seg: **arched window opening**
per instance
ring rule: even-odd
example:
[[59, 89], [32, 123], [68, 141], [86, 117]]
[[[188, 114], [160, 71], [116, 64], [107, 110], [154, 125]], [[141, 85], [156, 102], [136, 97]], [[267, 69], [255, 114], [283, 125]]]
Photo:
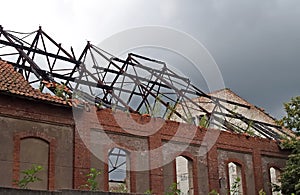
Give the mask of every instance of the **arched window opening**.
[[182, 195], [192, 195], [194, 194], [193, 181], [193, 170], [192, 161], [182, 156], [178, 156], [177, 158], [176, 156], [176, 177], [177, 187], [181, 192]]
[[32, 169], [33, 165], [39, 165], [43, 167], [43, 169], [42, 170], [38, 172], [37, 177], [41, 179], [41, 181], [37, 181], [35, 182], [29, 183], [27, 187], [31, 189], [41, 189], [45, 190], [48, 189], [48, 181], [49, 151], [50, 148], [48, 143], [40, 139], [36, 138], [26, 138], [21, 140], [20, 145], [20, 179], [24, 177], [24, 175], [21, 171]]
[[229, 162], [231, 163], [228, 163], [228, 167], [229, 185], [229, 189], [230, 195], [239, 195], [243, 194], [243, 188], [242, 173], [242, 169], [241, 165], [238, 164], [233, 162]]
[[108, 161], [108, 165], [109, 171], [108, 169], [109, 179], [109, 191], [114, 192], [130, 192], [130, 175], [129, 168], [130, 164], [129, 157], [128, 153], [124, 150], [118, 148], [114, 148], [109, 152]]
[[281, 190], [280, 192], [279, 188], [281, 186], [281, 182], [279, 181], [281, 173], [280, 169], [279, 169], [272, 167], [269, 170], [270, 175], [270, 179], [272, 190], [272, 195], [277, 195], [281, 194]]

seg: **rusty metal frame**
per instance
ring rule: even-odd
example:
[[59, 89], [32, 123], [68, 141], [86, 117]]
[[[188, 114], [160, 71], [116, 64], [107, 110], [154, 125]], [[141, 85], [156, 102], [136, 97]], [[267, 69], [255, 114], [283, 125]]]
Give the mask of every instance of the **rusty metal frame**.
[[[189, 79], [174, 72], [163, 62], [133, 53], [129, 53], [126, 59], [122, 59], [115, 56], [88, 42], [79, 56], [77, 59], [71, 46], [70, 53], [60, 44], [43, 31], [40, 26], [38, 30], [28, 33], [22, 33], [5, 30], [0, 25], [0, 57], [12, 64], [24, 77], [27, 81], [35, 87], [39, 87], [42, 91], [55, 93], [55, 88], [51, 87], [46, 88], [44, 83], [47, 82], [65, 85], [70, 91], [68, 98], [75, 97], [93, 103], [99, 107], [103, 107], [131, 112], [148, 114], [154, 117], [160, 117], [166, 119], [173, 119], [177, 118], [185, 122], [191, 123], [195, 123], [196, 113], [201, 113], [206, 115], [210, 119], [210, 123], [223, 130], [242, 132], [246, 132], [248, 130], [231, 122], [231, 120], [237, 120], [242, 124], [249, 127], [264, 136], [268, 138], [279, 140], [281, 135], [288, 135], [278, 126], [249, 119], [239, 113], [236, 113], [224, 105], [224, 102], [228, 104], [249, 109], [249, 106], [224, 99], [211, 96], [193, 85]], [[207, 98], [214, 107], [212, 111], [209, 111], [198, 103], [195, 99], [201, 97]], [[3, 52], [7, 48], [11, 50], [8, 52]], [[150, 66], [145, 64], [155, 64], [155, 66]], [[180, 112], [178, 108], [182, 109]]]

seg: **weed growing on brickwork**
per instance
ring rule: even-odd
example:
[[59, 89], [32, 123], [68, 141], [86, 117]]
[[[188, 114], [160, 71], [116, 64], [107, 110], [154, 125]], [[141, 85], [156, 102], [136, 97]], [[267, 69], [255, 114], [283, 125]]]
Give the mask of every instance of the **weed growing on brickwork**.
[[148, 190], [143, 193], [147, 195], [152, 195], [152, 191], [150, 190]]
[[259, 195], [266, 195], [266, 192], [262, 189], [259, 191]]
[[230, 189], [230, 194], [233, 195], [239, 195], [241, 194], [240, 189], [241, 184], [241, 180], [238, 176], [233, 183]]
[[[168, 192], [164, 192], [166, 193], [163, 195], [180, 195], [181, 193], [180, 189], [177, 188], [177, 183], [172, 183], [168, 188]], [[144, 194], [151, 195], [152, 193], [152, 191], [150, 190], [146, 190], [148, 191], [144, 192]]]
[[101, 171], [96, 169], [97, 168], [90, 168], [90, 171], [87, 175], [86, 174], [87, 178], [86, 184], [85, 184], [79, 187], [84, 188], [89, 188], [89, 190], [94, 191], [98, 190], [99, 189], [98, 186], [98, 182], [96, 180], [97, 176], [101, 174]]
[[215, 189], [210, 192], [209, 193], [208, 195], [219, 195], [219, 194]]
[[165, 195], [180, 195], [181, 193], [180, 189], [177, 188], [177, 183], [173, 183], [169, 186], [168, 191], [169, 192], [165, 192]]
[[208, 128], [209, 124], [209, 121], [207, 116], [205, 115], [203, 115], [199, 121], [199, 122], [198, 126], [206, 128]]
[[63, 85], [57, 85], [55, 88], [54, 92], [56, 96], [61, 97], [65, 99], [69, 98], [68, 97], [68, 95], [66, 91], [65, 90], [65, 86], [66, 88], [65, 84], [61, 84]]
[[251, 136], [255, 136], [255, 133], [252, 129], [253, 121], [250, 121], [248, 124], [248, 126], [245, 132], [246, 133]]
[[42, 179], [38, 177], [37, 176], [38, 173], [43, 170], [43, 167], [39, 165], [32, 165], [32, 168], [21, 171], [24, 175], [23, 178], [18, 181], [14, 180], [14, 181], [18, 186], [19, 187], [23, 189], [28, 189], [28, 185], [29, 183], [33, 183], [38, 181], [42, 181]]

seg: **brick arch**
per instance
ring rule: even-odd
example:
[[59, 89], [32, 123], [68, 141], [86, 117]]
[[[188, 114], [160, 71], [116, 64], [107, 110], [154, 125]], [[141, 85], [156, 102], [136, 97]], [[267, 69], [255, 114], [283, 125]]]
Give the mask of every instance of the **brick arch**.
[[184, 152], [179, 153], [175, 156], [177, 157], [178, 156], [182, 156], [189, 160], [194, 161], [196, 161], [196, 157], [189, 152], [188, 151], [184, 151]]
[[241, 167], [242, 183], [243, 194], [246, 195], [247, 195], [247, 186], [245, 171], [245, 167], [246, 167], [244, 162], [242, 160], [235, 158], [228, 158], [225, 162], [226, 168], [225, 166], [227, 181], [227, 188], [230, 189], [229, 176], [229, 171], [228, 167], [229, 163], [234, 163], [240, 166]]
[[[55, 186], [55, 157], [56, 143], [56, 139], [53, 137], [51, 137], [46, 134], [42, 132], [32, 131], [22, 131], [24, 132], [20, 132], [14, 133], [13, 140], [14, 145], [13, 158], [13, 179], [14, 181], [18, 181], [19, 180], [20, 166], [20, 152], [21, 140], [29, 138], [33, 138], [41, 140], [46, 142], [49, 144], [48, 169], [48, 189], [50, 190], [54, 190]], [[12, 186], [17, 187], [15, 182], [14, 182], [13, 182]]]
[[[271, 182], [271, 179], [270, 168], [273, 168], [281, 171], [282, 172], [284, 167], [278, 163], [274, 162], [270, 163], [268, 163], [267, 166], [267, 170], [268, 182]], [[269, 193], [272, 194], [272, 189], [271, 184], [268, 188]]]
[[50, 144], [52, 140], [56, 138], [51, 137], [46, 134], [42, 132], [34, 131], [22, 131], [24, 132], [19, 132], [14, 134], [15, 137], [19, 137], [21, 139], [31, 138], [35, 138], [43, 140]]
[[108, 169], [109, 171], [108, 162], [108, 155], [110, 151], [114, 148], [118, 148], [125, 151], [126, 153], [130, 158], [130, 170], [129, 174], [130, 180], [130, 192], [136, 192], [136, 177], [134, 169], [136, 161], [135, 157], [130, 151], [130, 150], [134, 150], [134, 147], [128, 146], [126, 144], [120, 143], [113, 143], [115, 144], [111, 144], [106, 147], [104, 147], [105, 160], [104, 171], [104, 181], [106, 181], [104, 184], [104, 190], [109, 191], [109, 185], [108, 180], [109, 182], [109, 178]]
[[119, 148], [126, 151], [130, 154], [130, 150], [133, 151], [135, 151], [135, 147], [133, 147], [129, 145], [119, 142], [114, 142], [110, 144], [105, 147], [105, 148], [107, 151], [108, 153], [111, 149], [115, 148]]
[[273, 163], [268, 163], [267, 166], [268, 170], [272, 167], [276, 169], [283, 170], [284, 166], [283, 167], [280, 163], [272, 162]]
[[177, 173], [176, 168], [176, 157], [181, 156], [187, 159], [187, 160], [192, 162], [192, 166], [193, 182], [194, 194], [198, 194], [199, 193], [198, 188], [198, 162], [197, 157], [190, 153], [191, 152], [185, 151], [183, 152], [177, 153], [174, 159], [174, 181], [177, 182], [177, 178], [176, 177]]

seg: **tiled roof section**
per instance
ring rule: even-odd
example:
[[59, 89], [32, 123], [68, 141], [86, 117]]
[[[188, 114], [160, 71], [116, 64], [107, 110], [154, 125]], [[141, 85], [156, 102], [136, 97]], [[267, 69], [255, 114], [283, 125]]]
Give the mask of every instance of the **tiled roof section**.
[[[262, 113], [262, 114], [266, 116], [264, 117], [261, 116], [262, 121], [268, 123], [270, 123], [277, 126], [276, 119], [268, 113], [262, 108], [259, 107], [255, 105], [250, 103], [243, 98], [238, 95], [228, 88], [224, 88], [226, 89], [221, 89], [210, 93], [209, 95], [222, 98], [222, 97], [226, 97], [226, 93], [229, 94], [230, 94], [238, 99], [238, 101], [235, 101], [235, 102], [244, 104], [250, 106], [250, 108], [255, 109]], [[282, 127], [283, 130], [290, 135], [294, 136], [295, 135], [293, 131], [284, 127]], [[234, 100], [228, 99], [232, 101]]]
[[37, 89], [34, 89], [24, 78], [21, 74], [15, 71], [12, 65], [4, 61], [0, 60], [0, 91], [22, 96], [29, 98], [38, 99], [38, 100], [47, 101], [51, 103], [63, 104], [64, 105], [69, 105], [69, 102], [65, 101], [63, 98], [51, 95], [50, 93], [45, 94], [41, 92]]
[[239, 99], [241, 100], [239, 101], [235, 101], [238, 103], [244, 104], [259, 110], [260, 111], [264, 114], [268, 116], [271, 119], [275, 121], [276, 121], [276, 119], [268, 113], [262, 108], [250, 103], [246, 100], [235, 93], [230, 89], [229, 88], [226, 88], [222, 89], [209, 93], [209, 95], [218, 97], [218, 94], [221, 98], [223, 93], [224, 96], [225, 93], [229, 93], [238, 98]]

